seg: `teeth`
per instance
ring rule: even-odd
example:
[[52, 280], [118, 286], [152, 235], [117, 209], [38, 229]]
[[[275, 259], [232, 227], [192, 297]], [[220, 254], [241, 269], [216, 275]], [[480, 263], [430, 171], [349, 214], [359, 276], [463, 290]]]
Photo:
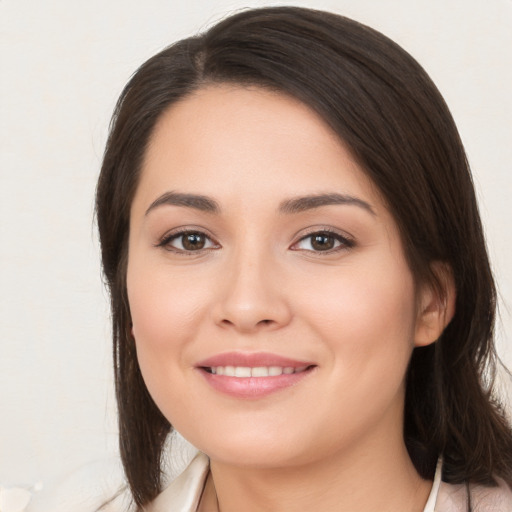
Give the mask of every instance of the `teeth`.
[[251, 369], [251, 376], [254, 377], [266, 377], [269, 375], [268, 368], [266, 367], [255, 367]]
[[263, 367], [246, 367], [224, 366], [220, 366], [216, 367], [211, 367], [210, 370], [212, 374], [223, 375], [231, 377], [238, 377], [242, 378], [255, 377], [261, 377], [278, 376], [284, 374], [288, 374], [299, 373], [304, 371], [309, 367], [305, 366], [296, 368], [290, 367], [281, 367], [277, 366]]
[[235, 376], [235, 367], [231, 366], [227, 366], [225, 367], [224, 368], [224, 375], [232, 377]]
[[251, 368], [247, 367], [235, 367], [234, 375], [237, 377], [251, 377]]
[[282, 374], [283, 372], [283, 368], [281, 367], [277, 367], [271, 366], [273, 367], [269, 367], [269, 376], [277, 376]]

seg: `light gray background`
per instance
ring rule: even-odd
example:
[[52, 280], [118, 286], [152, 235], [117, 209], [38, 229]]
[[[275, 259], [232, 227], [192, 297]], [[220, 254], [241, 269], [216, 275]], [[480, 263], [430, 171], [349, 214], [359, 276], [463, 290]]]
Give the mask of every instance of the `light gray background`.
[[[275, 5], [280, 2], [211, 0], [0, 0], [0, 96], [0, 180], [0, 485], [51, 485], [82, 465], [116, 455], [116, 427], [111, 372], [108, 301], [100, 279], [98, 246], [93, 219], [93, 195], [110, 116], [116, 99], [132, 72], [147, 58], [172, 41], [195, 33], [236, 9], [250, 6]], [[464, 140], [473, 170], [493, 263], [501, 293], [501, 323], [498, 330], [500, 352], [511, 367], [512, 239], [511, 219], [512, 163], [512, 0], [297, 0], [294, 4], [330, 10], [352, 17], [384, 32], [411, 52], [432, 76], [450, 106]]]

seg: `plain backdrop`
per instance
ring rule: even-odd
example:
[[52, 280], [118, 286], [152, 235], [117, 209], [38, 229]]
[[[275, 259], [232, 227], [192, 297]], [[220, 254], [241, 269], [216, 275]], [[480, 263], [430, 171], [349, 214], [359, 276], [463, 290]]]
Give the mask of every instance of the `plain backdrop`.
[[[112, 376], [108, 299], [100, 277], [99, 251], [93, 216], [93, 197], [110, 117], [116, 99], [131, 74], [146, 59], [173, 41], [200, 31], [231, 12], [247, 6], [276, 5], [280, 2], [211, 0], [0, 0], [0, 145], [0, 305], [0, 486], [51, 484], [84, 465], [116, 456], [117, 445]], [[506, 363], [512, 367], [512, 230], [510, 226], [512, 218], [512, 0], [298, 0], [293, 4], [329, 10], [352, 17], [385, 33], [409, 51], [426, 68], [442, 92], [458, 124], [472, 166], [491, 256], [500, 290], [501, 321], [498, 328], [499, 349]]]

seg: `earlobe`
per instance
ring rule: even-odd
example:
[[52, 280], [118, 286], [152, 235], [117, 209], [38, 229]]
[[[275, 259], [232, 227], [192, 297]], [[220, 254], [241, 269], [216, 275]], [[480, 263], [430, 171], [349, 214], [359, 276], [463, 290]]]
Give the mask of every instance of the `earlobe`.
[[437, 283], [427, 283], [422, 286], [418, 302], [418, 314], [417, 318], [414, 342], [414, 346], [426, 346], [435, 342], [441, 335], [454, 316], [455, 310], [456, 289], [452, 271], [448, 265], [441, 262], [434, 262], [432, 265], [432, 271], [436, 277]]

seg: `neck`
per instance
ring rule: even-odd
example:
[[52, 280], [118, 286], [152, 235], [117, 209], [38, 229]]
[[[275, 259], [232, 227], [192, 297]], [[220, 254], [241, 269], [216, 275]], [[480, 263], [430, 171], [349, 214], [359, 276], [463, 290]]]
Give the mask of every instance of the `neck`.
[[383, 512], [422, 512], [425, 505], [432, 483], [421, 479], [415, 470], [402, 439], [399, 445], [387, 443], [384, 450], [378, 450], [376, 446], [367, 446], [366, 451], [336, 453], [326, 459], [297, 466], [274, 468], [250, 468], [226, 465], [221, 462], [211, 461], [211, 471], [203, 497], [201, 511], [237, 512], [241, 510], [252, 512], [264, 510], [270, 512], [282, 511], [293, 512], [312, 510], [319, 512], [372, 512], [376, 510]]

